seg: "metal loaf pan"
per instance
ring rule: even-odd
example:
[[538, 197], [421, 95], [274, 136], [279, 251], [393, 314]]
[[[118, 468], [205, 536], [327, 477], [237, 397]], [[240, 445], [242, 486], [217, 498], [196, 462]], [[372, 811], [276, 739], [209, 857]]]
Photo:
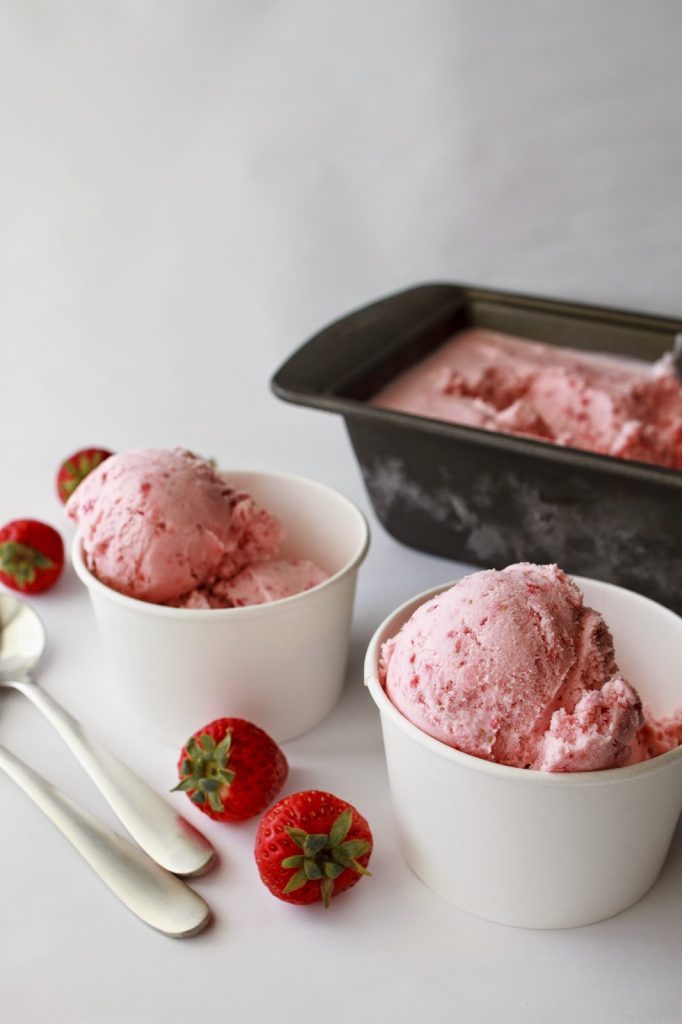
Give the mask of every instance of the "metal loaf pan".
[[284, 400], [342, 414], [376, 514], [389, 533], [405, 544], [448, 558], [499, 568], [516, 561], [556, 562], [568, 571], [609, 581], [634, 589], [682, 613], [682, 472], [373, 407], [367, 400], [392, 377], [433, 350], [456, 331], [467, 326], [485, 327], [561, 346], [623, 354], [654, 360], [671, 348], [682, 321], [452, 284], [429, 284], [413, 287], [351, 313], [317, 333], [283, 364], [272, 379], [273, 391]]

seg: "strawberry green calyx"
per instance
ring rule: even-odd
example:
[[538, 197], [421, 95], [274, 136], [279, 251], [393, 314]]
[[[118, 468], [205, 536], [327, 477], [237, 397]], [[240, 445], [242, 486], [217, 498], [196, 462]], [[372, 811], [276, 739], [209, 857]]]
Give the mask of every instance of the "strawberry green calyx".
[[182, 779], [173, 791], [187, 791], [192, 801], [198, 805], [208, 803], [215, 812], [223, 812], [224, 806], [219, 792], [225, 787], [231, 785], [235, 778], [235, 772], [228, 767], [232, 741], [232, 733], [230, 729], [218, 745], [210, 734], [204, 733], [200, 736], [189, 740], [186, 750], [187, 755], [181, 766]]
[[83, 480], [108, 457], [108, 453], [101, 451], [80, 453], [67, 460], [63, 465], [64, 477], [61, 483], [62, 490], [67, 497], [71, 495]]
[[364, 876], [372, 874], [356, 859], [371, 851], [371, 845], [367, 840], [361, 839], [344, 841], [352, 825], [352, 811], [348, 808], [336, 818], [328, 834], [309, 834], [299, 828], [286, 827], [286, 832], [302, 852], [282, 860], [281, 867], [295, 870], [284, 889], [284, 893], [291, 893], [304, 886], [307, 882], [319, 880], [324, 906], [328, 908], [333, 891], [334, 882], [347, 868]]
[[19, 588], [23, 588], [35, 581], [39, 570], [54, 568], [55, 563], [40, 551], [36, 549], [17, 541], [0, 542], [0, 571], [13, 578]]

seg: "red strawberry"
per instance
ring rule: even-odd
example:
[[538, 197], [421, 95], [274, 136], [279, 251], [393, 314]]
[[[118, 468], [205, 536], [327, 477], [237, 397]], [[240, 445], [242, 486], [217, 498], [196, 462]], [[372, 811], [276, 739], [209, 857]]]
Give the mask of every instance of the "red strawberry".
[[66, 502], [86, 476], [113, 454], [110, 450], [98, 448], [86, 448], [76, 452], [62, 463], [57, 474], [56, 483], [58, 495], [62, 502]]
[[211, 723], [193, 735], [182, 750], [178, 763], [180, 782], [174, 789], [187, 792], [188, 796], [202, 811], [215, 820], [233, 822], [242, 821], [259, 813], [272, 801], [283, 785], [288, 773], [288, 763], [282, 751], [268, 734], [253, 724], [240, 718], [222, 718]]
[[352, 805], [329, 793], [311, 790], [290, 795], [279, 801], [262, 819], [256, 837], [255, 856], [261, 879], [273, 894], [284, 901], [296, 904], [308, 904], [322, 900], [327, 908], [331, 898], [356, 884], [363, 875], [370, 875], [366, 869], [373, 847], [372, 836], [368, 823]]
[[49, 588], [56, 582], [62, 571], [64, 563], [64, 549], [62, 540], [58, 532], [50, 526], [37, 520], [27, 519], [10, 521], [0, 531], [0, 581], [8, 587], [29, 594], [41, 592]]

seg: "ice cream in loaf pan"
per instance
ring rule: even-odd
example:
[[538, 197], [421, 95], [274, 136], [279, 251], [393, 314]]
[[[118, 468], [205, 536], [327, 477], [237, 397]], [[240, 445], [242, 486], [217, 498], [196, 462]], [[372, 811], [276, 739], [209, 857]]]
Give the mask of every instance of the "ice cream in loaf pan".
[[525, 436], [566, 446], [682, 470], [682, 385], [675, 372], [671, 355], [650, 364], [643, 360], [558, 347], [481, 328], [462, 330], [434, 352], [394, 378], [371, 399], [378, 406], [483, 429]]

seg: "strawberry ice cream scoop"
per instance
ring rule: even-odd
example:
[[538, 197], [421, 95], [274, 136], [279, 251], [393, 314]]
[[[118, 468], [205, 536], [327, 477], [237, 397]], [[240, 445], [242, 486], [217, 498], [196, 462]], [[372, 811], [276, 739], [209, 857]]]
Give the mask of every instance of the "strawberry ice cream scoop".
[[618, 672], [611, 635], [600, 613], [584, 605], [580, 588], [557, 566], [521, 563], [502, 570], [477, 572], [419, 607], [397, 635], [383, 645], [381, 675], [388, 697], [410, 721], [430, 735], [469, 754], [511, 766], [552, 771], [581, 771], [619, 767], [631, 758], [636, 735], [644, 722], [639, 695]]
[[128, 596], [155, 603], [173, 602], [200, 586], [211, 586], [217, 579], [229, 579], [249, 563], [276, 556], [284, 532], [275, 516], [258, 506], [249, 495], [233, 488], [208, 462], [185, 450], [145, 449], [113, 455], [87, 476], [66, 504], [67, 514], [78, 523], [85, 563], [102, 582]]
[[327, 573], [309, 560], [270, 559], [246, 566], [230, 579], [219, 579], [210, 586], [199, 588], [174, 603], [178, 606], [199, 609], [253, 606], [287, 598], [311, 589], [329, 578]]

